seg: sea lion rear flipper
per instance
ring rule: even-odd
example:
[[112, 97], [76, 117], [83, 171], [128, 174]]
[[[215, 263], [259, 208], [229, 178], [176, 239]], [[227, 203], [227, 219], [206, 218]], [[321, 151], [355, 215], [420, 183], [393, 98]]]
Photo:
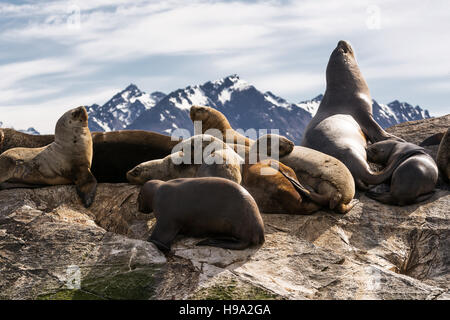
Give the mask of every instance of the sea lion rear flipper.
[[97, 185], [97, 181], [91, 172], [89, 168], [80, 168], [75, 174], [75, 180], [74, 182], [76, 186], [77, 193], [80, 197], [85, 207], [88, 208], [93, 202], [95, 198], [96, 191]]
[[206, 239], [201, 241], [196, 244], [198, 246], [210, 246], [224, 248], [224, 249], [241, 250], [245, 249], [249, 247], [249, 243], [244, 241], [233, 238], [216, 238], [212, 239]]

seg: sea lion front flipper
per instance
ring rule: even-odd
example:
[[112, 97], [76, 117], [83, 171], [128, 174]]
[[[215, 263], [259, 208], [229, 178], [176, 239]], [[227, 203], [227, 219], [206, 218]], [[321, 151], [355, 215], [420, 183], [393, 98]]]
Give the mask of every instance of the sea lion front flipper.
[[196, 246], [207, 246], [218, 247], [226, 249], [237, 250], [242, 250], [248, 248], [249, 244], [247, 242], [233, 238], [209, 238], [211, 239], [206, 239], [201, 241], [196, 244]]
[[76, 186], [77, 193], [81, 199], [83, 203], [86, 208], [90, 207], [93, 202], [95, 198], [96, 191], [97, 185], [97, 181], [93, 174], [91, 173], [90, 169], [85, 167], [86, 168], [81, 168], [75, 172], [74, 177], [74, 182]]

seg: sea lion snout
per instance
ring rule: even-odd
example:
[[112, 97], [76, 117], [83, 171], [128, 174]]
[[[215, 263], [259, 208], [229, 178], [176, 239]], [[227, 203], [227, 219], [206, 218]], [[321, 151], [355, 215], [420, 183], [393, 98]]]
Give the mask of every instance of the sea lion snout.
[[85, 107], [81, 106], [82, 107], [75, 108], [72, 112], [72, 118], [75, 120], [79, 120], [83, 122], [86, 122], [88, 119], [88, 115], [86, 110]]
[[205, 111], [205, 107], [199, 106], [192, 106], [190, 110], [190, 118], [193, 122], [194, 121], [198, 119], [199, 112], [200, 113]]
[[352, 47], [349, 42], [348, 42], [344, 40], [340, 40], [338, 43], [337, 47], [338, 51], [339, 49], [342, 50], [343, 53], [353, 53], [353, 51]]

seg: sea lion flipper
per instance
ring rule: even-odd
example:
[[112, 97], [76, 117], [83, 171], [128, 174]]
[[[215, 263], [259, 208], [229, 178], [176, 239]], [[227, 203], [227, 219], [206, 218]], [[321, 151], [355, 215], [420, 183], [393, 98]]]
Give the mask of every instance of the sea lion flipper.
[[196, 246], [209, 246], [218, 247], [226, 249], [238, 250], [242, 250], [248, 247], [248, 243], [242, 240], [240, 240], [233, 238], [209, 238], [211, 239], [206, 239], [201, 241], [196, 244]]
[[77, 193], [80, 197], [83, 203], [86, 208], [90, 207], [93, 202], [95, 198], [96, 191], [97, 185], [97, 181], [91, 172], [89, 168], [79, 168], [77, 173], [76, 171], [75, 176], [76, 177], [74, 182], [76, 186]]
[[366, 196], [372, 199], [380, 202], [385, 204], [389, 204], [391, 205], [396, 204], [396, 202], [391, 193], [387, 192], [381, 192], [369, 191], [365, 193]]

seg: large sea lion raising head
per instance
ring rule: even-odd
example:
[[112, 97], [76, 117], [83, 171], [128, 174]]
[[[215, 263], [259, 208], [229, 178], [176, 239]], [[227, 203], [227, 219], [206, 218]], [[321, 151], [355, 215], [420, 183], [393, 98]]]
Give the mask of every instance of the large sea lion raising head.
[[395, 205], [405, 205], [419, 202], [427, 199], [432, 196], [438, 177], [438, 169], [433, 159], [420, 147], [411, 143], [388, 140], [370, 145], [367, 150], [369, 160], [376, 163], [385, 165], [394, 162], [399, 158], [403, 159], [393, 172], [389, 192], [381, 193], [373, 191], [367, 192], [366, 195], [383, 203]]
[[90, 170], [93, 156], [93, 148], [91, 135], [88, 126], [88, 116], [85, 107], [80, 107], [67, 111], [58, 121], [55, 128], [55, 138], [53, 142], [47, 146], [39, 148], [14, 148], [6, 151], [0, 155], [0, 183], [7, 181], [12, 182], [24, 183], [34, 185], [57, 185], [75, 183], [77, 192], [86, 207], [90, 206], [94, 200], [97, 182]]
[[197, 245], [205, 245], [240, 250], [253, 246], [262, 245], [265, 239], [264, 232], [264, 224], [257, 205], [252, 197], [243, 187], [236, 183], [222, 178], [208, 177], [206, 178], [197, 178], [177, 179], [166, 182], [155, 180], [147, 182], [142, 188], [138, 198], [138, 204], [140, 212], [147, 213], [153, 211], [157, 221], [149, 240], [155, 244], [160, 250], [169, 251], [172, 242], [178, 234], [196, 237], [211, 237], [198, 243]]
[[367, 161], [366, 149], [367, 139], [373, 142], [389, 139], [393, 139], [404, 142], [403, 140], [387, 133], [376, 123], [372, 116], [372, 102], [367, 84], [360, 71], [354, 55], [354, 51], [348, 42], [340, 40], [330, 57], [326, 72], [327, 84], [326, 92], [316, 114], [308, 125], [303, 138], [302, 145], [322, 152], [338, 159], [346, 165], [354, 177], [356, 185], [362, 189], [367, 189], [370, 184], [374, 185], [382, 183], [390, 177], [394, 168], [399, 163], [393, 163], [387, 168], [381, 172], [377, 173], [372, 172]]
[[[190, 110], [190, 117], [193, 122], [200, 121], [202, 125], [202, 131], [203, 135], [206, 131], [217, 138], [222, 140], [227, 143], [242, 144], [248, 146], [254, 141], [239, 133], [232, 128], [227, 118], [219, 111], [213, 108], [204, 106], [192, 106]], [[210, 130], [214, 129], [217, 134], [216, 134]], [[196, 132], [197, 135], [201, 132]]]

